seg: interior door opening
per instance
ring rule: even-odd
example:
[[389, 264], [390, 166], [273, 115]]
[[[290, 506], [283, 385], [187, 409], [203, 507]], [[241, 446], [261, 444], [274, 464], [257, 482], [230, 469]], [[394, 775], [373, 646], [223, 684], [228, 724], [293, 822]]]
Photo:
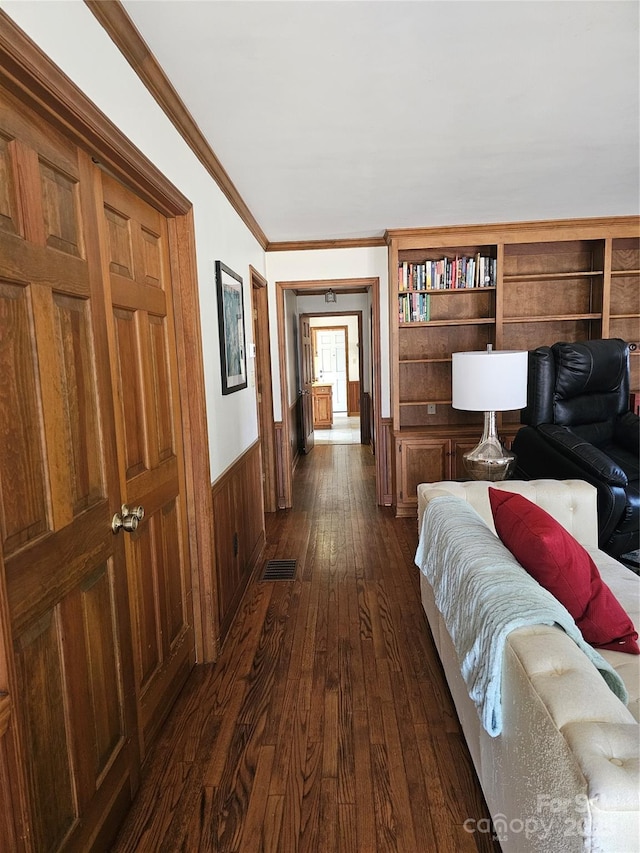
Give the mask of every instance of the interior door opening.
[[[278, 319], [279, 359], [282, 421], [276, 427], [279, 456], [278, 477], [278, 508], [292, 507], [292, 475], [298, 459], [309, 450], [301, 438], [303, 431], [313, 444], [352, 440], [355, 429], [355, 442], [368, 446], [376, 457], [377, 502], [384, 505], [386, 476], [385, 456], [376, 453], [376, 446], [383, 429], [379, 403], [381, 391], [379, 278], [276, 282], [276, 307]], [[320, 382], [320, 352], [314, 365], [313, 353], [309, 354], [313, 342], [305, 349], [305, 323], [312, 332], [311, 319], [315, 324], [327, 327], [345, 326], [355, 321], [353, 336], [349, 327], [349, 346], [345, 338], [346, 363], [344, 367], [346, 395], [345, 406], [342, 389], [334, 385], [333, 371], [322, 367], [322, 379], [328, 382]], [[320, 428], [309, 423], [310, 397], [321, 395], [323, 383], [326, 387], [324, 403], [327, 407], [326, 390], [330, 390], [331, 405], [336, 402], [336, 411], [331, 413], [331, 422]], [[324, 296], [330, 288], [337, 296], [337, 303], [326, 303]], [[350, 436], [332, 434], [333, 429], [350, 430]]]
[[335, 315], [323, 314], [310, 316], [312, 343], [314, 383], [314, 413], [315, 443], [320, 444], [356, 444], [365, 443], [361, 431], [360, 408], [362, 365], [362, 349], [360, 342], [362, 321], [360, 314]]

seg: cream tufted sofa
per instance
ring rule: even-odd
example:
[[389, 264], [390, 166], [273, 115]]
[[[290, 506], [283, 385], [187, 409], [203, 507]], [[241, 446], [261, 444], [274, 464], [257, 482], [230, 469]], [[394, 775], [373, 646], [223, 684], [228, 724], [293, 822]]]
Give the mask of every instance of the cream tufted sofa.
[[[626, 708], [577, 645], [559, 627], [539, 626], [518, 629], [508, 636], [502, 675], [503, 732], [494, 739], [484, 730], [462, 678], [453, 644], [436, 605], [427, 579], [421, 574], [421, 598], [503, 853], [553, 853], [638, 853], [640, 847], [639, 699], [640, 657], [618, 652], [601, 651], [621, 675], [630, 695]], [[593, 557], [602, 575], [637, 627], [640, 623], [639, 580], [635, 574], [597, 548], [596, 489], [582, 481], [537, 480], [496, 483], [479, 482], [422, 484], [418, 488], [418, 531], [428, 502], [438, 495], [455, 495], [469, 502], [494, 532], [487, 486], [519, 493], [538, 504], [562, 523]], [[463, 827], [470, 833], [490, 832], [489, 827], [470, 818]]]

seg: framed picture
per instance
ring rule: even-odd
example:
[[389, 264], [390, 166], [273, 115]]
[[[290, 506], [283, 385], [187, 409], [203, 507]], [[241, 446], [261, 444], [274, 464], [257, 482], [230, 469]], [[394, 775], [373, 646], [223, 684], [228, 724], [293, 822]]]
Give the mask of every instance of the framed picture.
[[218, 305], [218, 316], [223, 396], [247, 387], [247, 381], [243, 292], [243, 279], [220, 261], [215, 262]]

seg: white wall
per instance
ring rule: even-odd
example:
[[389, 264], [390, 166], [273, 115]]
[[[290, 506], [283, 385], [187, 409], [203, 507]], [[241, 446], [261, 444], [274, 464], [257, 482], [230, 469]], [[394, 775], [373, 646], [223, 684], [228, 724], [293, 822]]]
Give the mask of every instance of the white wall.
[[[378, 277], [380, 282], [381, 393], [381, 417], [390, 417], [389, 363], [388, 271], [387, 247], [367, 248], [314, 250], [304, 250], [288, 252], [268, 252], [266, 258], [267, 279], [269, 283], [270, 325], [272, 329], [277, 328], [275, 292], [277, 282], [305, 281]], [[272, 367], [274, 379], [274, 418], [281, 421], [280, 383], [277, 342], [272, 335]], [[312, 297], [298, 297], [298, 305], [304, 299], [304, 312], [314, 313]], [[339, 296], [339, 309], [356, 310], [362, 307], [362, 303], [352, 308], [346, 297]], [[322, 297], [316, 297], [322, 304], [326, 306]]]
[[[243, 277], [247, 345], [253, 341], [250, 304], [249, 264], [264, 274], [265, 262], [263, 250], [214, 182], [195, 157], [82, 0], [50, 1], [0, 0], [0, 6], [27, 34], [193, 204], [204, 358], [209, 444], [212, 481], [254, 442], [258, 434], [255, 390], [250, 381], [247, 388], [223, 398], [221, 386], [214, 262], [219, 259]], [[250, 380], [254, 375], [250, 362], [247, 366]], [[272, 329], [278, 328], [272, 320]]]

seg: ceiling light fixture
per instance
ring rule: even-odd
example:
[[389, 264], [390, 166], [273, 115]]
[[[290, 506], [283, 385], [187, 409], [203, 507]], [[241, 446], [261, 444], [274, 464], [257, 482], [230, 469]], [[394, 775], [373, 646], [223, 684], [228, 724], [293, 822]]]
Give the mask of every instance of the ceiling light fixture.
[[325, 294], [325, 302], [328, 303], [336, 303], [337, 301], [337, 297], [335, 292], [330, 288]]

